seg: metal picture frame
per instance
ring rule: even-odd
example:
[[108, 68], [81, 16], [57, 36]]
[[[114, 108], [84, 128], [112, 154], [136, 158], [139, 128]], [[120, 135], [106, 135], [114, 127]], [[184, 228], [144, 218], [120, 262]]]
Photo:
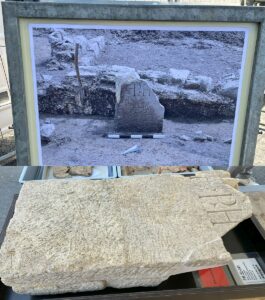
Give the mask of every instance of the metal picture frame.
[[21, 37], [20, 24], [20, 20], [31, 19], [48, 19], [52, 24], [52, 20], [83, 20], [118, 21], [127, 21], [190, 22], [201, 22], [242, 23], [254, 24], [258, 27], [256, 44], [252, 69], [248, 70], [251, 74], [249, 85], [249, 92], [245, 118], [244, 119], [242, 140], [238, 162], [235, 165], [245, 166], [253, 164], [261, 110], [263, 104], [265, 81], [265, 9], [258, 7], [251, 7], [209, 6], [197, 6], [137, 4], [131, 5], [119, 3], [115, 4], [53, 3], [20, 2], [8, 1], [2, 3], [9, 70], [13, 114], [16, 140], [17, 160], [17, 165], [35, 165], [39, 163], [32, 158], [30, 143], [30, 129], [28, 125], [28, 115], [26, 97], [26, 85], [23, 66], [28, 62], [23, 61]]

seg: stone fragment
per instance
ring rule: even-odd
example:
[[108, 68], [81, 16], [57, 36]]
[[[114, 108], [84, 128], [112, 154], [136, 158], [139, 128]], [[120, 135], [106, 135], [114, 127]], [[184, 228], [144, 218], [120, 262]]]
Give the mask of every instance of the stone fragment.
[[[173, 83], [174, 80], [169, 72], [163, 72], [159, 74], [155, 71], [137, 71], [133, 68], [115, 65], [111, 66], [105, 65], [90, 65], [90, 62], [83, 63], [82, 58], [88, 59], [88, 55], [83, 54], [80, 58], [80, 74], [84, 90], [86, 96], [81, 106], [75, 100], [76, 94], [79, 88], [75, 69], [67, 73], [63, 72], [60, 77], [60, 81], [56, 80], [47, 81], [42, 78], [37, 78], [38, 90], [38, 102], [40, 112], [56, 114], [77, 114], [94, 115], [114, 117], [116, 103], [119, 102], [120, 90], [119, 86], [126, 81], [130, 82], [144, 77], [158, 98], [160, 103], [165, 107], [165, 115], [169, 117], [181, 117], [186, 116], [196, 118], [216, 119], [216, 117], [229, 118], [234, 118], [235, 104], [230, 98], [220, 95], [217, 88], [208, 92], [202, 91], [195, 89], [185, 89], [182, 84]], [[56, 59], [50, 61], [51, 68], [57, 69], [63, 67]], [[189, 79], [193, 77], [189, 74]]]
[[203, 135], [199, 135], [197, 136], [196, 136], [192, 139], [195, 141], [201, 142], [205, 142], [207, 140], [207, 136]]
[[160, 104], [158, 98], [153, 91], [149, 86], [147, 82], [143, 80], [136, 80], [129, 82], [125, 82], [122, 84], [120, 84], [120, 95], [118, 98], [121, 100], [116, 104], [115, 119], [114, 119], [116, 130], [122, 132], [161, 132], [163, 128], [164, 111], [164, 107]]
[[225, 77], [224, 77], [219, 89], [219, 94], [223, 96], [228, 97], [234, 100], [235, 101], [237, 100], [237, 96], [239, 85], [240, 71], [239, 71], [235, 74], [230, 74]]
[[169, 71], [170, 75], [172, 79], [172, 83], [183, 84], [185, 83], [189, 76], [190, 75], [190, 71], [188, 70], [180, 70], [171, 68]]
[[126, 83], [128, 84], [135, 81], [136, 80], [140, 79], [140, 78], [137, 72], [133, 69], [129, 70], [125, 70], [125, 72], [120, 72], [120, 73], [116, 75], [115, 85], [116, 93], [116, 103], [120, 103], [121, 92], [122, 86]]
[[231, 138], [226, 140], [223, 142], [226, 144], [231, 144], [232, 143], [232, 139]]
[[141, 174], [157, 174], [159, 170], [159, 167], [155, 167], [141, 166], [124, 166], [126, 167], [122, 167], [122, 175], [125, 176], [133, 175], [138, 174], [138, 175]]
[[147, 79], [157, 83], [166, 84], [170, 83], [170, 77], [168, 73], [166, 72], [155, 70], [148, 70], [146, 71], [138, 71], [139, 75], [140, 75], [141, 79]]
[[209, 176], [201, 177], [186, 177], [170, 174], [159, 175], [137, 176], [107, 180], [91, 181], [78, 179], [73, 181], [65, 180], [31, 181], [24, 184], [16, 204], [15, 213], [9, 224], [0, 252], [0, 275], [3, 283], [12, 287], [17, 293], [50, 294], [104, 289], [108, 286], [119, 288], [139, 286], [155, 286], [175, 274], [227, 264], [232, 258], [223, 245], [221, 236], [241, 221], [251, 216], [251, 205], [247, 196], [223, 183], [222, 178]]
[[213, 85], [213, 83], [212, 78], [205, 76], [195, 76], [192, 78], [187, 79], [184, 85], [185, 88], [192, 89], [196, 89], [202, 91], [209, 91], [212, 89]]
[[59, 167], [55, 166], [57, 167], [53, 167], [53, 176], [56, 178], [65, 178], [70, 177], [69, 174], [69, 167], [65, 166], [57, 166]]
[[46, 140], [49, 141], [50, 141], [52, 136], [54, 133], [55, 129], [55, 125], [50, 122], [51, 121], [45, 120], [47, 121], [41, 122], [40, 127], [40, 132], [41, 138]]
[[216, 140], [217, 139], [209, 135], [206, 135], [206, 137], [207, 141], [211, 141], [212, 142]]
[[126, 150], [121, 153], [122, 155], [126, 155], [132, 153], [140, 153], [141, 151], [141, 149], [139, 145], [135, 145]]
[[191, 141], [191, 137], [190, 137], [186, 135], [181, 135], [179, 138], [184, 141]]
[[169, 173], [174, 173], [187, 172], [188, 170], [189, 169], [185, 166], [163, 166], [159, 167], [159, 169], [158, 174]]
[[75, 176], [86, 176], [88, 177], [92, 175], [92, 167], [90, 166], [77, 166], [73, 167], [70, 167], [69, 172], [70, 175]]
[[[49, 34], [49, 39], [50, 45], [52, 49], [52, 58], [65, 63], [73, 62], [75, 53], [75, 47], [78, 43], [80, 47], [79, 56], [79, 65], [90, 65], [94, 63], [95, 59], [99, 56], [101, 51], [105, 48], [105, 40], [104, 36], [99, 36], [94, 38], [88, 39], [82, 35], [77, 35], [73, 37], [69, 37], [64, 30], [57, 30]], [[56, 66], [53, 67], [56, 68]]]

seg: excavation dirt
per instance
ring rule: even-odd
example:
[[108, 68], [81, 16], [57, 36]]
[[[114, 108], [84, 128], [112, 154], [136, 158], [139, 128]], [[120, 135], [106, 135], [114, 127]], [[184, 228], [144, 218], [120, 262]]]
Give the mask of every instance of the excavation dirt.
[[[224, 142], [231, 138], [231, 134], [233, 127], [233, 122], [228, 121], [206, 122], [193, 122], [190, 120], [164, 120], [164, 130], [165, 138], [161, 139], [107, 139], [104, 134], [114, 132], [114, 123], [113, 119], [88, 117], [83, 118], [79, 117], [42, 115], [42, 119], [48, 120], [55, 125], [55, 129], [56, 135], [52, 137], [51, 142], [42, 146], [43, 162], [46, 165], [110, 165], [114, 164], [123, 165], [228, 165], [230, 149], [231, 145]], [[198, 135], [213, 137], [214, 141], [196, 141], [192, 140]], [[140, 152], [134, 152], [123, 155], [122, 153], [135, 145], [139, 146]]]

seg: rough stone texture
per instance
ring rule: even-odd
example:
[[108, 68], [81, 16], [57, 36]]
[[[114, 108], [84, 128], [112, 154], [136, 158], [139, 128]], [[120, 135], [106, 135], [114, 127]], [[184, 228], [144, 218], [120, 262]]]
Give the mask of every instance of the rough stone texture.
[[159, 102], [158, 98], [153, 91], [149, 86], [147, 82], [143, 80], [133, 80], [135, 81], [125, 82], [121, 84], [119, 89], [120, 93], [119, 99], [120, 99], [116, 106], [114, 122], [117, 131], [134, 133], [132, 132], [160, 132], [163, 130], [164, 108]]
[[201, 91], [210, 91], [213, 87], [212, 80], [210, 77], [204, 76], [195, 76], [195, 77], [191, 79], [187, 79], [184, 86], [189, 89], [195, 89]]
[[240, 73], [239, 71], [235, 74], [231, 74], [227, 75], [224, 79], [224, 82], [220, 85], [219, 89], [219, 93], [223, 96], [233, 99], [235, 101], [237, 100], [237, 96], [238, 92], [239, 82]]
[[88, 177], [92, 175], [92, 167], [90, 166], [76, 166], [72, 167], [66, 166], [56, 166], [58, 167], [53, 167], [53, 176], [57, 178], [65, 178], [73, 176], [88, 176]]
[[40, 125], [40, 133], [42, 138], [48, 138], [46, 139], [52, 138], [50, 137], [54, 134], [55, 128], [54, 124], [53, 124], [48, 120], [44, 121], [46, 122], [41, 122]]
[[224, 247], [221, 236], [244, 219], [251, 216], [251, 205], [247, 197], [226, 184], [218, 177], [185, 177], [178, 175], [168, 174], [164, 175], [136, 176], [129, 178], [96, 181], [78, 180], [72, 181], [62, 180], [34, 181], [25, 183], [17, 201], [14, 217], [10, 221], [4, 241], [0, 251], [0, 279], [19, 293], [46, 294], [103, 289], [108, 286], [119, 288], [138, 286], [155, 286], [174, 274], [226, 264], [232, 258]]
[[73, 167], [70, 167], [69, 174], [73, 176], [91, 176], [92, 174], [92, 167], [90, 166], [77, 166]]
[[73, 38], [68, 36], [65, 31], [60, 29], [54, 31], [49, 34], [49, 39], [50, 46], [52, 50], [51, 55], [51, 59], [48, 65], [50, 70], [56, 70], [65, 68], [64, 63], [73, 62], [75, 53], [75, 45], [79, 43], [81, 50], [80, 48], [79, 64], [84, 64], [89, 65], [93, 64], [95, 59], [99, 56], [100, 52], [104, 49], [105, 45], [105, 40], [103, 36], [99, 36], [91, 39], [86, 39], [83, 35], [78, 35]]
[[56, 178], [65, 178], [70, 177], [69, 174], [69, 167], [65, 166], [55, 166], [57, 167], [53, 167], [53, 176]]
[[[235, 76], [225, 78], [224, 85], [213, 86], [211, 77], [195, 76], [188, 70], [181, 70], [171, 69], [167, 72], [151, 70], [143, 71], [128, 67], [115, 65], [111, 66], [102, 65], [92, 66], [84, 66], [80, 65], [80, 72], [81, 79], [85, 94], [85, 98], [81, 105], [75, 100], [79, 87], [75, 71], [68, 72], [62, 79], [56, 78], [52, 78], [44, 79], [42, 75], [38, 79], [38, 99], [40, 112], [56, 114], [75, 114], [96, 115], [113, 117], [115, 113], [115, 106], [120, 100], [120, 88], [122, 83], [140, 79], [144, 79], [158, 97], [160, 102], [165, 108], [165, 117], [172, 117], [187, 116], [193, 118], [215, 118], [219, 117], [226, 118], [233, 118], [235, 113], [236, 99], [232, 97], [230, 92], [226, 93], [227, 91], [225, 86], [234, 81]], [[223, 95], [219, 92], [223, 90]]]
[[172, 82], [175, 83], [173, 82], [180, 84], [178, 83], [184, 84], [188, 78], [188, 76], [189, 76], [191, 72], [188, 70], [179, 70], [171, 68], [169, 71], [172, 78]]

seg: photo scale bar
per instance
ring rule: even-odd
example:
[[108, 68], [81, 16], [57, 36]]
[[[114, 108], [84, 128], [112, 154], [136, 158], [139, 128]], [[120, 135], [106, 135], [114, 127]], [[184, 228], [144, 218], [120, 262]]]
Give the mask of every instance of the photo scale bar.
[[105, 137], [112, 139], [145, 139], [158, 139], [165, 138], [165, 135], [161, 134], [138, 134], [140, 135], [132, 134], [109, 134]]

